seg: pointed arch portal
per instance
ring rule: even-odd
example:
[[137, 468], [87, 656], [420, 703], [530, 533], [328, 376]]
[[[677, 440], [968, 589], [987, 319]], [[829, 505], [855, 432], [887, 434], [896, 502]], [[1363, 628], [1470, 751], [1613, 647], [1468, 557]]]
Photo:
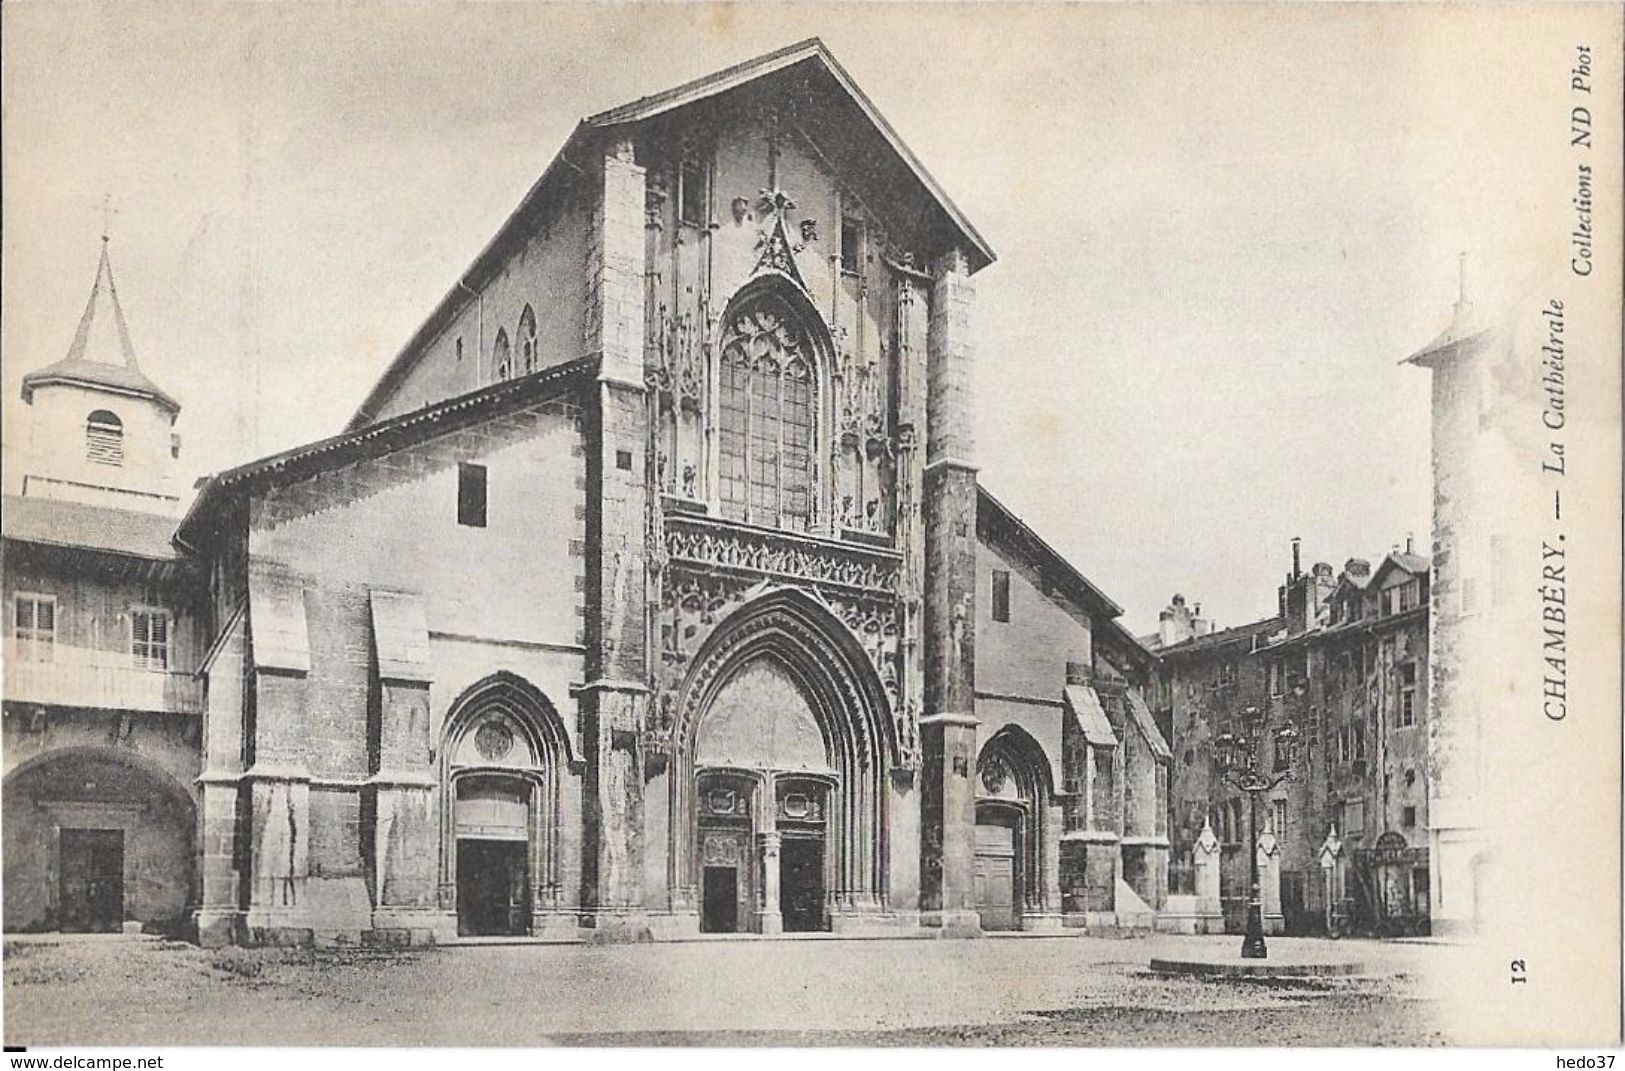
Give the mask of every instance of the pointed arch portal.
[[556, 710], [540, 691], [513, 673], [494, 674], [469, 689], [453, 704], [442, 735], [442, 844], [441, 873], [442, 907], [456, 913], [459, 935], [514, 935], [530, 933], [535, 913], [550, 911], [560, 901], [559, 774], [569, 760], [568, 740]]
[[885, 911], [886, 805], [882, 771], [894, 745], [881, 682], [854, 639], [829, 610], [807, 594], [787, 589], [762, 596], [729, 615], [700, 651], [681, 690], [675, 730], [670, 865], [673, 909], [698, 913], [702, 930], [771, 932], [830, 929], [841, 916]]
[[978, 913], [984, 930], [1022, 929], [1024, 918], [1047, 909], [1046, 873], [1056, 862], [1045, 857], [1050, 850], [1047, 826], [1053, 789], [1049, 762], [1040, 744], [1027, 731], [1008, 725], [987, 740], [977, 764], [974, 892]]

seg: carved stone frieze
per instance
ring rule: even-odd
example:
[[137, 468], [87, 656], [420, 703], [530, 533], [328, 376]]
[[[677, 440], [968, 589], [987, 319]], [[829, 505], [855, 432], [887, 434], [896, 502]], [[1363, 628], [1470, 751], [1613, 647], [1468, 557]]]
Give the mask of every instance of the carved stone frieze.
[[791, 534], [723, 523], [707, 518], [667, 516], [665, 534], [667, 559], [674, 564], [709, 568], [888, 596], [897, 593], [901, 563], [899, 555], [886, 549], [838, 543]]
[[713, 634], [748, 603], [787, 582], [807, 591], [827, 607], [863, 653], [884, 695], [883, 709], [875, 713], [891, 722], [898, 757], [906, 767], [918, 756], [918, 706], [909, 692], [906, 661], [913, 649], [904, 642], [904, 610], [896, 592], [900, 562], [896, 554], [873, 548], [847, 546], [779, 533], [756, 531], [707, 519], [666, 514], [665, 571], [661, 577], [656, 626], [660, 654], [644, 744], [646, 755], [669, 756], [673, 732], [682, 716], [673, 705], [699, 668], [692, 662]]

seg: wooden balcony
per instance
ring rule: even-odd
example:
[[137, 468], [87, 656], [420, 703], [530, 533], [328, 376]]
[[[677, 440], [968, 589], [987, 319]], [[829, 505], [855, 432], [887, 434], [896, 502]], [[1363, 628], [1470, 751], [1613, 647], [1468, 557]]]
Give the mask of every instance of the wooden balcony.
[[4, 644], [4, 698], [7, 702], [45, 704], [80, 708], [185, 714], [202, 714], [204, 706], [202, 682], [189, 672], [135, 666], [131, 655], [53, 644], [47, 658], [41, 659], [38, 649], [23, 652], [13, 640]]

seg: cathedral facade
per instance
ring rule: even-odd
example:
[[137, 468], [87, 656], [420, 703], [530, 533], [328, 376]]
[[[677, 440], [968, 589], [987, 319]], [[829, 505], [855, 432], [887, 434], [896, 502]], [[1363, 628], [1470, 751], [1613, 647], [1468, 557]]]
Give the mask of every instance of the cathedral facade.
[[[940, 932], [1153, 924], [1167, 893], [1168, 748], [1145, 702], [1155, 660], [1116, 620], [1122, 610], [977, 483], [974, 362], [1001, 359], [972, 347], [973, 279], [994, 254], [816, 39], [587, 119], [390, 366], [342, 434], [211, 476], [172, 531], [165, 553], [184, 602], [199, 713], [175, 715], [195, 766], [185, 787], [187, 913], [203, 942], [432, 941], [496, 934], [626, 941], [705, 932]], [[92, 713], [64, 702], [14, 703], [7, 685], [8, 819], [13, 736]], [[42, 874], [40, 926], [62, 921], [61, 875]], [[58, 856], [14, 850], [7, 821], [6, 869], [62, 865]], [[117, 765], [131, 746], [112, 738], [95, 757]], [[8, 557], [27, 544], [7, 526]]]

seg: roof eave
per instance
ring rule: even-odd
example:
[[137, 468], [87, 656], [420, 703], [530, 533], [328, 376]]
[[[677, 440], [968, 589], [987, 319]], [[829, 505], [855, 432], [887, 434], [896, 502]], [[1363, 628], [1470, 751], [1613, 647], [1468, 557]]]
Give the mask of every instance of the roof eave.
[[979, 498], [986, 501], [1004, 521], [1015, 529], [1018, 535], [1030, 541], [1038, 552], [1060, 566], [1066, 577], [1082, 589], [1093, 609], [1104, 612], [1109, 618], [1118, 618], [1124, 609], [1086, 578], [1068, 559], [1053, 548], [1017, 515], [995, 497], [979, 482], [977, 486]]
[[41, 386], [64, 385], [85, 387], [153, 401], [172, 415], [177, 414], [181, 408], [179, 402], [158, 387], [144, 388], [106, 382], [92, 377], [54, 371], [48, 368], [24, 375], [21, 386], [21, 397], [24, 402], [31, 404], [33, 391]]
[[375, 421], [374, 410], [383, 397], [409, 369], [424, 346], [437, 337], [461, 306], [477, 298], [464, 289], [491, 267], [499, 251], [512, 241], [520, 220], [542, 200], [547, 189], [560, 173], [561, 165], [580, 170], [569, 158], [569, 150], [584, 140], [584, 132], [589, 129], [587, 121], [581, 121], [516, 207], [487, 242], [391, 361], [345, 426], [346, 433], [360, 430]]
[[[516, 379], [503, 381], [405, 413], [381, 423], [370, 424], [258, 459], [206, 477], [199, 482], [197, 494], [176, 529], [175, 540], [184, 547], [198, 546], [192, 531], [218, 498], [255, 479], [281, 477], [294, 471], [287, 466], [300, 462], [313, 463], [337, 451], [406, 430], [415, 425], [434, 426], [442, 419], [484, 406], [500, 410], [507, 404], [523, 404], [559, 396], [575, 388], [591, 374], [596, 374], [600, 362], [596, 355], [589, 355]], [[310, 473], [300, 470], [290, 478], [302, 478]]]

